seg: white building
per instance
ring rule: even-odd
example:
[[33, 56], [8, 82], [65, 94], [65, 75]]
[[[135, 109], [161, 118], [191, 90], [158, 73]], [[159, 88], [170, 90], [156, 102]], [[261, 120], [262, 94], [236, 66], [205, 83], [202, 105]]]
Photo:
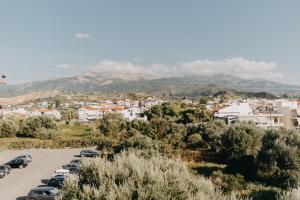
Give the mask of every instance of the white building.
[[226, 123], [230, 124], [235, 122], [236, 121], [251, 121], [253, 122], [257, 125], [263, 127], [281, 127], [285, 125], [284, 122], [284, 114], [279, 113], [271, 111], [270, 112], [260, 113], [254, 114], [249, 103], [234, 103], [226, 107], [221, 109], [217, 112], [214, 115], [215, 119], [220, 119], [225, 120]]
[[60, 112], [57, 110], [56, 110], [40, 109], [38, 110], [36, 110], [31, 113], [31, 116], [40, 116], [44, 115], [55, 119], [57, 120], [61, 120], [62, 117]]
[[141, 120], [146, 120], [148, 119], [144, 116], [145, 117], [142, 117], [143, 111], [141, 108], [129, 108], [131, 109], [127, 109], [123, 110], [121, 114], [123, 115], [123, 117], [131, 121], [136, 119]]

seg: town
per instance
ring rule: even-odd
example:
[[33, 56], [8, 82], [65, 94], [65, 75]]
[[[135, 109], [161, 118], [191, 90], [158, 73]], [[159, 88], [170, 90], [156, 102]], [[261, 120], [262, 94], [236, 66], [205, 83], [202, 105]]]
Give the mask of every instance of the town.
[[[84, 123], [93, 122], [101, 118], [106, 114], [113, 113], [121, 115], [124, 118], [130, 121], [135, 120], [147, 120], [147, 119], [143, 112], [150, 110], [153, 106], [172, 101], [179, 101], [185, 104], [197, 105], [200, 101], [196, 99], [168, 100], [152, 96], [140, 100], [120, 99], [109, 99], [94, 101], [72, 101], [70, 98], [57, 106], [57, 99], [52, 97], [52, 101], [38, 101], [34, 103], [29, 103], [25, 105], [6, 105], [1, 107], [0, 112], [0, 118], [5, 118], [13, 116], [24, 118], [34, 116], [40, 116], [44, 115], [50, 117], [59, 122], [64, 121], [68, 123], [73, 122], [77, 122]], [[221, 102], [219, 98], [210, 97], [206, 104], [207, 109], [213, 113], [214, 120], [221, 120], [228, 124], [232, 124], [236, 122], [252, 122], [260, 127], [271, 128], [278, 128], [282, 127], [291, 128], [300, 128], [300, 100], [289, 98], [267, 99], [260, 98], [236, 99], [231, 99]]]

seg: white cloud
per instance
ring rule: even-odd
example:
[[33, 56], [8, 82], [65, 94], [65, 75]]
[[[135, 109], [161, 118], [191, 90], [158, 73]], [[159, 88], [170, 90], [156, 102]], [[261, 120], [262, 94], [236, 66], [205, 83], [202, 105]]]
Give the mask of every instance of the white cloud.
[[109, 72], [120, 73], [137, 74], [148, 73], [152, 73], [152, 70], [148, 68], [141, 66], [139, 66], [129, 62], [115, 61], [106, 60], [98, 63], [96, 66], [90, 67], [90, 71], [95, 72]]
[[59, 64], [55, 66], [57, 67], [56, 68], [68, 69], [74, 67], [72, 65], [68, 64]]
[[[277, 80], [282, 78], [282, 74], [277, 71], [278, 67], [276, 63], [270, 62], [258, 61], [253, 61], [242, 58], [230, 58], [232, 59], [216, 60], [197, 60], [189, 62], [180, 63], [176, 65], [172, 66], [165, 66], [157, 67], [155, 66], [151, 68], [157, 73], [163, 73], [170, 76], [179, 75], [183, 76], [186, 75], [204, 75], [223, 74], [235, 76], [242, 78], [249, 79], [260, 79]], [[161, 68], [167, 68], [160, 72], [159, 72]]]
[[153, 64], [149, 66], [142, 66], [134, 64], [130, 62], [110, 61], [108, 60], [100, 62], [95, 66], [88, 68], [93, 72], [109, 72], [135, 74], [140, 74], [145, 73], [154, 75], [160, 77], [168, 77], [194, 75], [207, 75], [222, 74], [236, 76], [241, 78], [250, 79], [265, 79], [270, 80], [277, 81], [282, 79], [282, 74], [277, 71], [278, 65], [272, 62], [256, 61], [249, 60], [242, 58], [229, 58], [231, 59], [217, 60], [198, 60], [187, 62], [178, 63], [174, 65]]
[[75, 32], [75, 37], [79, 39], [86, 39], [90, 38], [90, 34], [81, 32], [77, 32], [76, 34]]

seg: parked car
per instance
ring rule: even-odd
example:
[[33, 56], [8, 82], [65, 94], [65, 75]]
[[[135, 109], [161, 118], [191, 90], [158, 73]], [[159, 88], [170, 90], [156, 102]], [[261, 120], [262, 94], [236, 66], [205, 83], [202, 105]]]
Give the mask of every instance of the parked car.
[[29, 192], [26, 198], [26, 200], [58, 200], [59, 198], [59, 194], [60, 194], [58, 189], [53, 187], [39, 187], [34, 189]]
[[7, 165], [0, 165], [0, 171], [2, 171], [6, 174], [4, 175], [8, 175], [10, 173], [11, 167]]
[[62, 187], [65, 179], [64, 176], [57, 176], [52, 178], [51, 178], [48, 183], [47, 185], [50, 187], [54, 187], [59, 189], [63, 188]]
[[56, 177], [57, 176], [66, 176], [70, 175], [70, 171], [66, 169], [59, 169], [55, 171], [51, 177], [52, 178]]
[[79, 168], [80, 166], [80, 164], [78, 163], [70, 163], [68, 164], [63, 166], [63, 169], [71, 168], [75, 168], [73, 167]]
[[75, 174], [79, 173], [80, 167], [78, 166], [70, 166], [65, 169], [70, 171], [68, 172], [71, 174]]
[[8, 165], [12, 168], [23, 168], [27, 166], [28, 166], [29, 163], [28, 160], [24, 159], [17, 158], [17, 159], [12, 160], [6, 164]]
[[27, 162], [32, 162], [32, 158], [31, 155], [27, 154], [23, 154], [17, 157], [18, 158], [22, 159], [26, 159], [29, 161]]
[[0, 169], [0, 178], [6, 177], [4, 176], [6, 175], [5, 171]]
[[91, 150], [82, 150], [80, 153], [80, 157], [94, 157], [92, 158], [97, 157], [99, 156], [99, 153], [95, 151]]
[[70, 163], [71, 164], [76, 164], [80, 165], [81, 160], [79, 159], [73, 159], [75, 160], [71, 160]]

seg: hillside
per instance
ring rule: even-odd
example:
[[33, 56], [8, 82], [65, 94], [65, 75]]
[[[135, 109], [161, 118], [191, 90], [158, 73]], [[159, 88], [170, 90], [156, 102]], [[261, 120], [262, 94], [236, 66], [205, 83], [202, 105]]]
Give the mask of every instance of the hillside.
[[111, 93], [116, 92], [120, 93], [125, 92], [144, 92], [152, 94], [166, 95], [193, 96], [208, 95], [213, 94], [221, 90], [231, 90], [245, 92], [267, 92], [275, 95], [285, 93], [296, 95], [300, 95], [300, 86], [290, 85], [259, 79], [251, 80], [238, 78], [233, 76], [224, 75], [200, 76], [175, 77], [165, 78], [157, 78], [148, 74], [134, 74], [124, 73], [120, 74], [104, 73], [89, 73], [78, 76], [63, 78], [50, 79], [22, 84], [16, 85], [9, 85], [0, 87], [0, 97], [12, 97], [26, 94], [34, 92], [47, 91], [74, 92], [84, 93], [85, 92], [100, 92]]

